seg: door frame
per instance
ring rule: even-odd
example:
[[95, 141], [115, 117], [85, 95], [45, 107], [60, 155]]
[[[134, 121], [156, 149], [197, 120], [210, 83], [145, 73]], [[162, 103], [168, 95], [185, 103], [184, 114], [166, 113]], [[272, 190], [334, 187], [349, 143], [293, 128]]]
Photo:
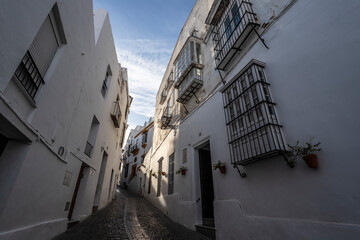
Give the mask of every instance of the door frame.
[[[209, 134], [209, 136], [206, 136], [200, 140], [193, 144], [192, 144], [190, 150], [193, 152], [191, 154], [194, 161], [192, 161], [192, 169], [194, 169], [194, 171], [192, 171], [192, 200], [195, 204], [195, 224], [198, 225], [202, 225], [203, 221], [202, 214], [201, 193], [200, 171], [199, 158], [199, 149], [204, 147], [208, 145], [209, 143], [210, 147], [210, 155], [213, 156], [212, 149], [212, 143], [211, 139]], [[216, 196], [215, 192], [214, 179], [214, 174], [213, 177], [214, 198], [214, 200]], [[214, 219], [215, 217], [215, 207], [214, 209]], [[188, 159], [188, 162], [192, 160]], [[213, 170], [212, 173], [213, 175]]]

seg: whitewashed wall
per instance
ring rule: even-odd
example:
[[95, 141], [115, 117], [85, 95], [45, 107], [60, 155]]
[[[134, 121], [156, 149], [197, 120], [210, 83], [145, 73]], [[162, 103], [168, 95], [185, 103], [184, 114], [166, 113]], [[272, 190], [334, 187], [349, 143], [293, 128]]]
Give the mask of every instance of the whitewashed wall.
[[[68, 211], [64, 211], [66, 202], [71, 202], [77, 178], [82, 162], [88, 165], [81, 183], [73, 215], [73, 220], [81, 220], [91, 214], [103, 151], [109, 154], [105, 173], [99, 208], [106, 206], [112, 199], [116, 185], [110, 182], [111, 169], [115, 170], [113, 180], [115, 184], [115, 173], [119, 168], [121, 150], [120, 141], [120, 129], [115, 128], [110, 116], [116, 96], [121, 91], [118, 82], [120, 67], [117, 61], [109, 19], [106, 11], [100, 10], [93, 12], [91, 1], [83, 0], [76, 2], [66, 0], [57, 2], [67, 42], [57, 52], [44, 79], [45, 83], [36, 98], [36, 107], [30, 105], [21, 90], [11, 78], [21, 59], [27, 50], [46, 16], [56, 1], [4, 1], [0, 10], [0, 33], [2, 37], [0, 41], [0, 70], [0, 88], [1, 104], [0, 113], [8, 122], [0, 127], [1, 132], [4, 133], [4, 128], [10, 129], [15, 138], [27, 142], [10, 141], [0, 159], [1, 186], [0, 225], [0, 239], [48, 239], [66, 230]], [[92, 158], [88, 158], [84, 153], [85, 146], [93, 115], [101, 122]], [[113, 74], [106, 99], [101, 96], [101, 88], [108, 64]], [[66, 170], [73, 175], [69, 186], [62, 185]], [[65, 147], [65, 154], [61, 156], [57, 155], [59, 147]], [[126, 121], [123, 117], [121, 124]], [[123, 103], [120, 108], [125, 109]]]
[[[182, 149], [188, 148], [187, 176], [175, 176], [175, 194], [167, 195], [167, 179], [163, 178], [161, 197], [156, 197], [157, 179], [152, 178], [152, 193], [146, 197], [174, 220], [190, 228], [201, 223], [201, 203], [195, 203], [200, 194], [197, 146], [206, 141], [210, 141], [212, 163], [220, 160], [227, 163], [227, 172], [224, 176], [218, 171], [213, 171], [215, 198], [214, 208], [217, 239], [357, 239], [360, 234], [359, 210], [357, 200], [360, 190], [357, 186], [360, 176], [357, 171], [360, 165], [357, 152], [360, 128], [359, 119], [359, 108], [360, 96], [358, 92], [360, 71], [356, 64], [360, 53], [358, 45], [360, 38], [360, 32], [356, 25], [359, 19], [360, 4], [356, 1], [341, 2], [337, 1], [324, 2], [304, 0], [292, 1], [254, 1], [252, 6], [258, 15], [260, 25], [267, 23], [266, 28], [259, 29], [269, 48], [269, 51], [254, 37], [248, 43], [248, 47], [235, 58], [228, 71], [223, 74], [228, 83], [252, 58], [266, 63], [265, 70], [274, 102], [276, 103], [278, 117], [282, 125], [286, 142], [293, 144], [298, 140], [305, 141], [311, 136], [315, 136], [315, 140], [321, 141], [322, 152], [318, 153], [320, 166], [318, 170], [309, 169], [301, 159], [297, 160], [295, 168], [290, 170], [282, 158], [267, 159], [240, 168], [249, 176], [243, 180], [230, 164], [230, 157], [226, 132], [222, 96], [218, 91], [222, 84], [216, 85], [219, 81], [214, 70], [214, 58], [209, 58], [213, 52], [204, 53], [206, 74], [203, 88], [199, 89], [200, 94], [205, 94], [200, 104], [181, 122], [177, 130], [160, 130], [159, 125], [155, 125], [154, 144], [151, 157], [147, 162], [151, 168], [157, 170], [157, 160], [164, 156], [164, 168], [170, 154], [175, 151], [175, 170], [182, 165]], [[197, 1], [181, 33], [158, 93], [156, 111], [163, 107], [158, 103], [165, 79], [174, 59], [188, 36], [185, 30], [202, 25], [197, 22], [203, 18], [204, 4], [211, 1]], [[210, 40], [204, 49], [208, 50], [212, 48]], [[215, 88], [215, 95], [210, 94]]]

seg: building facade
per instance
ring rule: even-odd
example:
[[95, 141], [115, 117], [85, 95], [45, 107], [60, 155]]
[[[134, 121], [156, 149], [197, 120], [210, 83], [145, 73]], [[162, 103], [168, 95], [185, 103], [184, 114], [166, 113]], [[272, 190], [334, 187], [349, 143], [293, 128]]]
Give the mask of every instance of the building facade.
[[[357, 63], [359, 52], [360, 31], [356, 24], [359, 20], [360, 3], [356, 1], [339, 2], [335, 1], [283, 0], [279, 1], [241, 0], [198, 0], [181, 31], [157, 94], [154, 124], [153, 144], [144, 161], [146, 168], [145, 191], [144, 196], [174, 220], [192, 229], [196, 229], [218, 239], [357, 239], [360, 235], [360, 209], [358, 205], [360, 174], [357, 147], [360, 140], [359, 107], [360, 97], [358, 93], [360, 72]], [[311, 168], [299, 157], [294, 163], [290, 157], [288, 144], [305, 143], [313, 139], [313, 143], [320, 142], [321, 151], [317, 152], [319, 168]], [[217, 163], [226, 166], [226, 173], [214, 169]]]
[[141, 194], [145, 193], [145, 182], [146, 176], [145, 172], [146, 167], [144, 163], [145, 158], [149, 151], [152, 145], [153, 133], [154, 127], [153, 129], [154, 123], [153, 118], [151, 118], [141, 126], [137, 125], [135, 129], [131, 129], [128, 137], [126, 145], [124, 147], [124, 152], [122, 158], [122, 163], [121, 178], [120, 185], [136, 193]]
[[96, 210], [105, 206], [114, 198], [122, 145], [130, 103], [127, 80], [127, 70], [118, 63], [108, 14], [105, 10], [93, 10], [92, 1], [82, 0], [75, 2], [67, 0], [58, 1], [43, 1], [6, 1], [1, 3], [0, 27], [0, 120], [0, 239], [49, 239], [66, 230], [67, 226], [82, 220]]

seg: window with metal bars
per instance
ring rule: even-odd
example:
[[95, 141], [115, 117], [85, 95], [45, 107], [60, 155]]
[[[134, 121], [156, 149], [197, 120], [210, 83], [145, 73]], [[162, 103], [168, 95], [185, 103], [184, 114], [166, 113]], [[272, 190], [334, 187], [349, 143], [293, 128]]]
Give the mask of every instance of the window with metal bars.
[[19, 81], [31, 99], [34, 99], [37, 93], [44, 81], [43, 79], [60, 45], [66, 43], [60, 17], [59, 11], [57, 5], [55, 4], [51, 11], [44, 21], [36, 35], [29, 49], [25, 54], [14, 74], [15, 79]]
[[237, 51], [242, 48], [244, 43], [254, 29], [258, 26], [256, 15], [252, 8], [252, 3], [248, 0], [228, 0], [222, 2], [217, 10], [216, 16], [210, 23], [214, 25], [213, 34], [213, 40], [216, 64], [218, 69], [225, 70], [228, 65]]
[[105, 98], [108, 91], [110, 81], [111, 77], [111, 73], [110, 66], [108, 66], [107, 69], [106, 73], [105, 78], [103, 81], [103, 82], [101, 90], [102, 96]]
[[275, 104], [272, 100], [270, 93], [270, 85], [265, 78], [264, 69], [264, 64], [258, 61], [252, 60], [229, 85], [222, 90], [223, 96], [227, 129], [229, 143], [232, 163], [243, 165], [268, 157], [274, 156], [278, 154], [282, 154], [286, 149], [280, 125], [275, 112]]

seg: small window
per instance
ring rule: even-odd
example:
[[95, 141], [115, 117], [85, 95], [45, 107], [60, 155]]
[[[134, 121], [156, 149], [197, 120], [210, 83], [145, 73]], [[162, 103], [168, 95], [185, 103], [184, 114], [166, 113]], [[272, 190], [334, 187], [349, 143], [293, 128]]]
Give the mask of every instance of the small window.
[[197, 37], [197, 33], [198, 31], [197, 30], [193, 30], [191, 36], [196, 37]]
[[105, 76], [105, 80], [104, 78], [101, 90], [102, 96], [105, 98], [107, 94], [111, 78], [111, 70], [109, 65], [107, 68], [107, 70]]
[[186, 148], [184, 149], [183, 149], [182, 153], [183, 157], [182, 155], [183, 159], [182, 157], [182, 162], [185, 163], [187, 162], [187, 148]]
[[88, 138], [86, 144], [84, 152], [88, 157], [92, 157], [93, 151], [93, 149], [95, 145], [98, 132], [100, 123], [99, 122], [95, 116], [93, 118], [89, 132]]

